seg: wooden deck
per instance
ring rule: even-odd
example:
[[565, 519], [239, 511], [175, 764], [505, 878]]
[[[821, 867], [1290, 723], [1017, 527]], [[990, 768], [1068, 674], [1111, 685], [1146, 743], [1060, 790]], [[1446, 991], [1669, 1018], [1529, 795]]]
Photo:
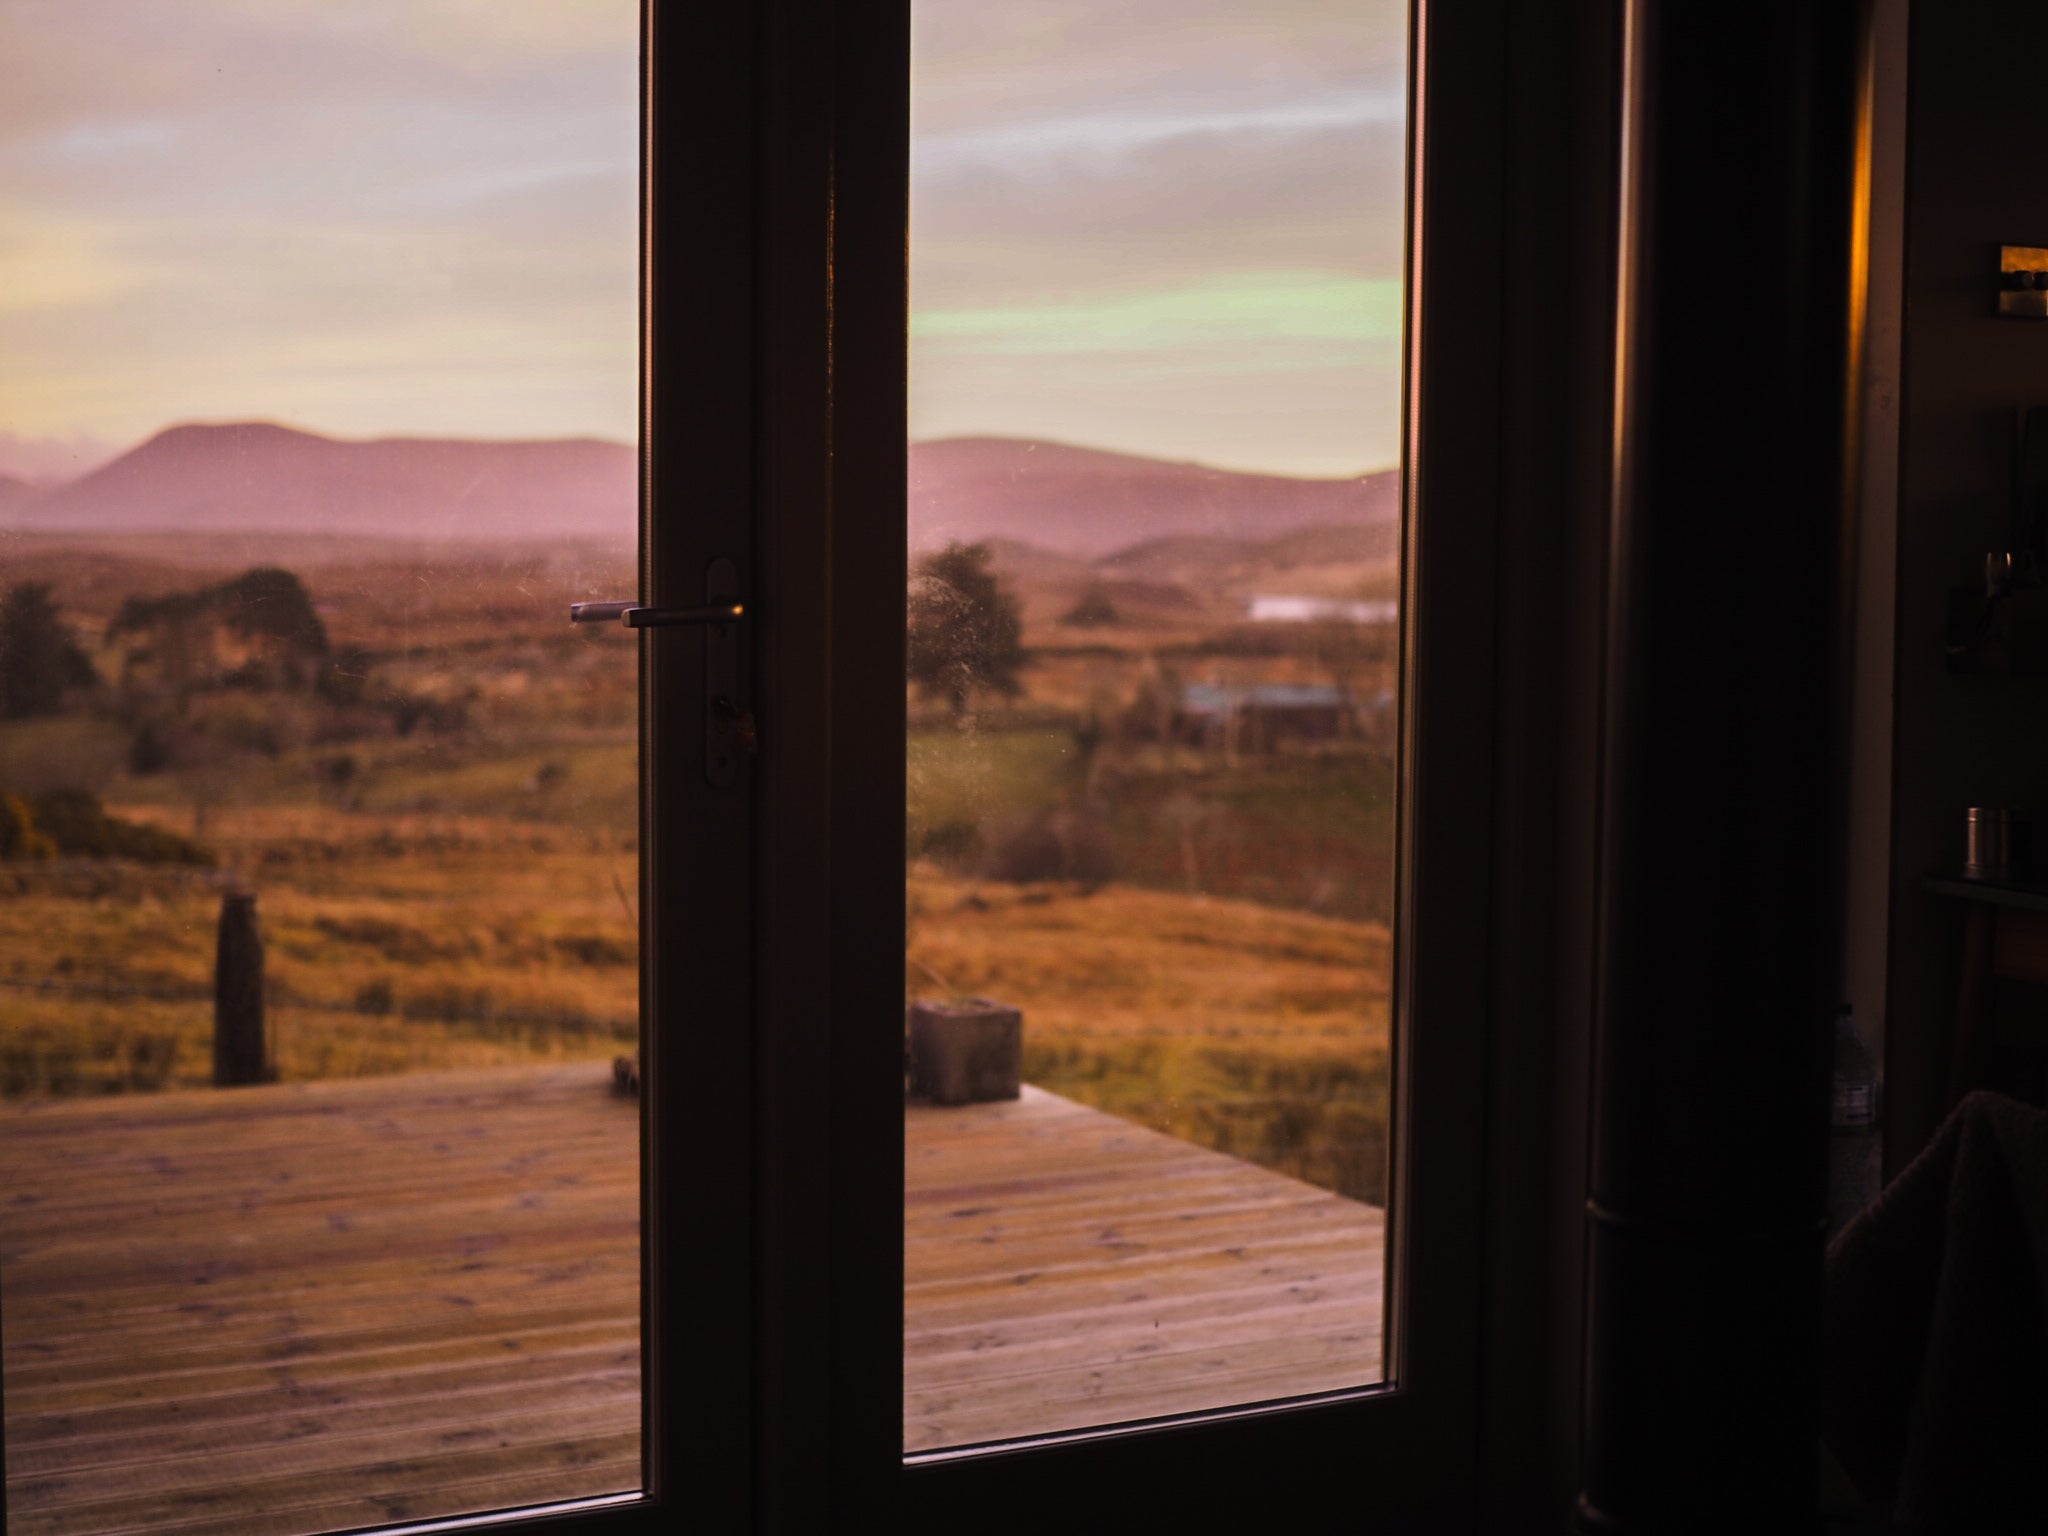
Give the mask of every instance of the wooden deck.
[[[606, 1093], [606, 1069], [584, 1065], [49, 1104], [0, 1110], [0, 1316], [4, 1321], [8, 1529], [17, 1536], [123, 1532], [302, 1533], [632, 1489], [639, 1477], [635, 1107]], [[1381, 1213], [1030, 1089], [1018, 1103], [908, 1113], [906, 1446], [924, 1449], [1351, 1385], [1379, 1371]]]
[[912, 1108], [907, 1114], [905, 1444], [913, 1452], [1348, 1387], [1379, 1379], [1385, 1222], [1380, 1211], [1027, 1087], [1020, 1101], [961, 1109]]

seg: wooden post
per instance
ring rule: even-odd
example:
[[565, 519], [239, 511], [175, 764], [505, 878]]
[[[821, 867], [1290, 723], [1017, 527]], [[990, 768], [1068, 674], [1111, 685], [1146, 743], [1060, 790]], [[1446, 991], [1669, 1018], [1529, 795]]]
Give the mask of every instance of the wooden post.
[[264, 953], [254, 893], [230, 893], [223, 896], [218, 931], [215, 1001], [214, 1084], [223, 1087], [271, 1081], [265, 1037]]

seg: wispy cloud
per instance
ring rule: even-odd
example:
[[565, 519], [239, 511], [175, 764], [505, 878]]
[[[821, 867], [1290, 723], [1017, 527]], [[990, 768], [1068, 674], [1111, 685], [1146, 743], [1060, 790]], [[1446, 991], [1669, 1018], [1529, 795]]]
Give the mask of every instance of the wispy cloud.
[[1072, 156], [1115, 157], [1177, 139], [1208, 136], [1291, 136], [1373, 126], [1400, 128], [1406, 117], [1403, 97], [1383, 91], [1354, 90], [1309, 100], [1249, 104], [1213, 109], [1134, 109], [1085, 112], [919, 136], [913, 144], [913, 168], [922, 177], [995, 167], [1014, 172]]

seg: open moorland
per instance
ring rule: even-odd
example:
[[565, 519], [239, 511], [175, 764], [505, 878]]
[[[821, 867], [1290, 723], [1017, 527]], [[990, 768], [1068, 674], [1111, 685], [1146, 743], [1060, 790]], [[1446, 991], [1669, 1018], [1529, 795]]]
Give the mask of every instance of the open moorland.
[[[635, 641], [617, 628], [571, 629], [566, 604], [631, 589], [630, 553], [615, 542], [554, 538], [481, 545], [371, 535], [0, 532], [0, 593], [33, 587], [78, 656], [47, 699], [0, 713], [0, 1088], [9, 1097], [143, 1090], [208, 1082], [215, 927], [223, 889], [254, 891], [267, 949], [271, 1058], [287, 1080], [618, 1054], [637, 1027]], [[1102, 551], [1055, 553], [999, 535], [982, 540], [988, 572], [1020, 623], [1008, 675], [914, 692], [908, 754], [906, 991], [912, 996], [1000, 998], [1025, 1010], [1028, 1081], [1346, 1193], [1377, 1200], [1384, 1190], [1390, 976], [1393, 628], [1380, 611], [1396, 589], [1385, 532], [1321, 528], [1257, 537], [1176, 535]], [[1286, 622], [1251, 622], [1247, 602], [1272, 590], [1321, 602]]]

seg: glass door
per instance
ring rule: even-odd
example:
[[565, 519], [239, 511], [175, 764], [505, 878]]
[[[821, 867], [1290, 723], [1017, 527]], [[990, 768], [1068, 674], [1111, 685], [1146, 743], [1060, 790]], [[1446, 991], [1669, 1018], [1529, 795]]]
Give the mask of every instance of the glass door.
[[[913, 332], [903, 262], [910, 219], [912, 8], [780, 1], [646, 10], [644, 281], [636, 329], [645, 377], [636, 415], [642, 509], [637, 592], [628, 565], [582, 568], [574, 591], [519, 574], [502, 605], [469, 611], [420, 666], [492, 656], [530, 598], [548, 641], [579, 659], [594, 697], [631, 649], [641, 676], [637, 731], [644, 781], [639, 798], [637, 882], [630, 869], [578, 886], [550, 858], [595, 852], [594, 833], [537, 815], [484, 843], [503, 862], [450, 881], [435, 894], [468, 909], [531, 893], [542, 916], [564, 895], [638, 918], [638, 1114], [630, 1095], [613, 1096], [614, 1057], [631, 1055], [610, 1037], [560, 1072], [578, 1113], [611, 1114], [629, 1129], [614, 1152], [580, 1143], [587, 1180], [553, 1183], [548, 1146], [496, 1116], [473, 1136], [454, 1100], [437, 1100], [403, 1123], [382, 1089], [407, 1077], [340, 1085], [361, 1097], [366, 1146], [395, 1126], [410, 1126], [412, 1162], [398, 1169], [426, 1189], [435, 1158], [473, 1153], [485, 1163], [463, 1214], [497, 1209], [521, 1231], [541, 1228], [601, 1185], [622, 1203], [612, 1236], [638, 1243], [637, 1313], [627, 1291], [581, 1266], [585, 1232], [528, 1257], [519, 1271], [556, 1310], [493, 1336], [480, 1321], [474, 1335], [496, 1340], [489, 1366], [469, 1359], [442, 1378], [414, 1377], [424, 1399], [485, 1389], [560, 1354], [601, 1291], [616, 1330], [595, 1346], [606, 1390], [638, 1391], [636, 1415], [595, 1453], [576, 1448], [539, 1470], [563, 1475], [548, 1488], [494, 1494], [480, 1474], [434, 1507], [448, 1513], [587, 1495], [580, 1528], [672, 1529], [684, 1517], [706, 1530], [936, 1529], [980, 1510], [989, 1522], [1040, 1525], [1076, 1510], [1119, 1511], [1130, 1520], [1257, 1519], [1276, 1489], [1326, 1504], [1331, 1495], [1371, 1517], [1418, 1528], [1456, 1523], [1470, 1503], [1478, 1285], [1478, 1135], [1490, 891], [1487, 698], [1492, 684], [1493, 399], [1499, 389], [1493, 255], [1500, 248], [1485, 190], [1496, 185], [1499, 32], [1481, 24], [1442, 29], [1442, 41], [1373, 11], [1373, 79], [1406, 75], [1407, 146], [1375, 186], [1409, 179], [1405, 276], [1344, 256], [1342, 266], [1308, 283], [1308, 247], [1289, 245], [1288, 265], [1208, 265], [1174, 249], [1171, 219], [1156, 228], [1152, 261], [1177, 273], [1168, 290], [1114, 294], [1072, 272], [1050, 317], [1034, 292], [1023, 306], [968, 293], [935, 307]], [[1075, 1233], [1119, 1285], [1166, 1249], [1158, 1229], [1255, 1212], [1236, 1180], [1340, 1218], [1328, 1246], [1346, 1288], [1333, 1307], [1348, 1353], [1325, 1376], [1288, 1363], [1264, 1382], [1207, 1368], [1201, 1358], [1218, 1314], [1196, 1319], [1170, 1352], [1193, 1355], [1192, 1389], [1048, 1417], [1036, 1386], [1017, 1397], [1027, 1411], [923, 1438], [906, 1459], [906, 1117], [1044, 1111], [1087, 1125], [1093, 1145], [1063, 1136], [1066, 1120], [1039, 1138], [1039, 1168], [1119, 1139], [1169, 1153], [1152, 1184], [1178, 1182], [1191, 1198], [1135, 1216], [1098, 1208]], [[1025, 604], [1017, 643], [1028, 650], [1066, 652], [1053, 676], [1026, 668], [1021, 699], [914, 700], [905, 648], [914, 560], [947, 553], [941, 537], [913, 550], [910, 437], [1021, 434], [1151, 460], [1193, 460], [1293, 486], [1289, 494], [1332, 495], [1349, 510], [1325, 523], [1317, 517], [1279, 529], [1276, 539], [1322, 528], [1340, 553], [1398, 526], [1398, 587], [1387, 551], [1367, 549], [1355, 580], [1197, 592], [1183, 653], [1159, 659], [1167, 739], [1111, 739], [1165, 641], [1115, 642], [1130, 627], [1149, 635], [1186, 600], [1153, 575], [1093, 570], [1137, 542], [1106, 526], [1100, 549], [1054, 553], [1087, 569], [1052, 606]], [[1313, 352], [1337, 324], [1339, 350], [1386, 354], [1385, 283], [1398, 280], [1401, 404], [1391, 442], [1362, 429], [1335, 457], [1112, 433], [1107, 415], [915, 425], [908, 405], [911, 336], [943, 348], [967, 338], [999, 357], [1030, 358], [1047, 336], [1122, 337], [1190, 327], [1262, 368], [1280, 351]], [[1054, 908], [1089, 942], [1118, 934], [1085, 904], [1127, 905], [1178, 916], [1122, 934], [1171, 952], [1137, 982], [1184, 984], [1189, 1018], [1233, 1002], [1240, 1035], [1197, 1042], [1200, 1052], [1236, 1050], [1245, 1032], [1292, 1010], [1332, 1020], [1341, 1043], [1315, 1087], [1220, 1097], [1206, 1084], [1164, 1079], [1090, 1102], [1086, 1053], [1040, 1029], [1052, 1012], [1042, 994], [1008, 996], [1011, 960], [975, 970], [936, 952], [937, 923], [984, 926], [1002, 944]], [[482, 98], [531, 107], [547, 71], [532, 59], [493, 85], [488, 67], [501, 54], [557, 43], [589, 7], [489, 7], [487, 46], [456, 42], [485, 12], [457, 4], [321, 11], [324, 64], [372, 50], [379, 27], [406, 41], [404, 79], [438, 58], [469, 95], [403, 130], [330, 135], [345, 170], [368, 144], [400, 141], [424, 151], [459, 138]], [[1081, 106], [1083, 142], [1053, 148], [1087, 159], [1091, 133], [1151, 155], [1182, 139], [1188, 116], [1211, 125], [1192, 135], [1207, 151], [1218, 116], [1252, 141], [1381, 127], [1388, 102], [1359, 109], [1358, 52], [1330, 48], [1334, 85], [1290, 106], [1269, 85], [1230, 83], [1239, 47], [1220, 21], [1203, 67], [1154, 72], [1165, 94], [1131, 108]], [[963, 815], [912, 819], [919, 731], [936, 760], [961, 741], [1014, 734], [1045, 752], [1014, 794], [974, 837], [1001, 843], [997, 822], [1019, 811], [1053, 817], [1053, 875], [1001, 881], [972, 853]], [[1022, 1006], [1025, 1048], [1018, 1098], [978, 1107], [907, 1106], [907, 981], [939, 1011], [983, 996]], [[1201, 689], [1333, 690], [1354, 701], [1328, 721], [1327, 736], [1274, 727], [1269, 738], [1240, 718], [1216, 742], [1173, 737], [1172, 716], [1203, 704]], [[220, 1322], [201, 1293], [248, 1268], [240, 1206], [179, 1240], [193, 1292], [159, 1314], [205, 1335], [201, 1353], [234, 1342], [232, 1319]], [[427, 1517], [378, 1481], [398, 1446], [326, 1483], [348, 1511], [310, 1516], [311, 1500], [274, 1497], [273, 1484], [254, 1501], [291, 1531]], [[576, 178], [579, 116], [519, 138], [495, 128], [484, 136], [505, 152], [497, 178], [450, 177], [477, 200]], [[601, 222], [575, 209], [536, 219], [481, 256], [539, 285], [502, 325], [475, 334], [499, 343], [561, 295], [528, 256], [553, 240], [578, 243]], [[465, 920], [457, 960], [478, 969], [498, 945], [546, 946], [520, 976], [609, 963], [590, 935], [540, 921], [515, 935], [515, 924]], [[508, 795], [564, 805], [595, 782], [580, 758], [553, 774], [539, 756], [521, 773], [478, 757], [448, 762], [447, 796]], [[304, 1272], [313, 1291], [335, 1300], [357, 1282], [333, 1259], [392, 1241], [387, 1216], [307, 1204], [308, 1236], [327, 1260]], [[1335, 1156], [1274, 1154], [1236, 1139], [1254, 1097], [1294, 1100], [1281, 1117], [1322, 1123]], [[545, 705], [508, 680], [471, 705], [527, 720], [537, 731], [614, 733], [576, 690]], [[320, 805], [291, 826], [293, 872], [331, 884], [348, 872], [315, 847], [360, 780], [336, 769]], [[22, 1459], [16, 1397], [57, 1373], [39, 1372], [35, 1349], [8, 1355], [6, 1448], [14, 1526], [42, 1471]], [[303, 1384], [334, 1329], [302, 1327], [246, 1366], [251, 1388]], [[164, 125], [54, 126], [49, 153], [124, 163]], [[615, 626], [573, 631], [561, 620], [564, 598], [607, 599], [696, 617], [641, 632], [636, 643]], [[1121, 859], [1098, 884], [1078, 859], [1090, 840], [1058, 817], [1089, 812], [1092, 791], [1122, 809]], [[436, 1228], [433, 1239], [473, 1249], [450, 1253], [451, 1275], [513, 1262], [512, 1228], [499, 1233], [479, 1216]], [[311, 110], [271, 64], [281, 55], [273, 33], [301, 8], [224, 6], [268, 48], [261, 99]], [[247, 1484], [192, 1463], [173, 1528], [202, 1529]], [[51, 224], [50, 304], [79, 302], [106, 270], [65, 256], [81, 222]], [[1005, 1237], [971, 1178], [924, 1208], [971, 1238]], [[272, 974], [303, 962], [302, 944], [343, 941], [318, 927], [286, 932], [267, 888], [257, 890]], [[436, 273], [430, 241], [389, 241], [393, 266], [468, 301], [480, 290], [460, 273]], [[358, 585], [404, 620], [430, 573], [397, 562]], [[357, 1321], [366, 1329], [403, 1325], [465, 1293], [418, 1285]], [[293, 355], [336, 388], [357, 377], [353, 332]], [[1402, 468], [1395, 519], [1357, 515], [1358, 471]], [[326, 208], [351, 184], [307, 163], [278, 172], [300, 206]], [[330, 221], [317, 227], [324, 270], [383, 293]], [[142, 1094], [23, 1112], [39, 1133], [89, 1111], [125, 1111], [161, 1102]], [[191, 1172], [181, 1152], [135, 1146], [119, 1187], [143, 1176], [170, 1182]], [[1024, 1320], [1086, 1361], [1101, 1336], [1071, 1325], [1084, 1306]], [[301, 1108], [330, 1090], [320, 1082], [201, 1090], [251, 1106], [262, 1094]], [[484, 811], [468, 804], [408, 805], [450, 845]], [[232, 787], [207, 803], [206, 828], [254, 819], [269, 803]], [[1312, 816], [1297, 800], [1263, 796], [1268, 774], [1304, 776], [1329, 770]], [[62, 1244], [0, 1252], [0, 1307], [11, 1318], [17, 1290], [11, 1265], [65, 1257]], [[1296, 643], [1327, 622], [1361, 643], [1338, 682], [1334, 648], [1312, 655]], [[65, 859], [0, 864], [0, 878], [78, 880]], [[1209, 625], [1258, 637], [1285, 625], [1286, 645], [1208, 649]], [[275, 1204], [265, 1158], [233, 1163], [244, 1196]], [[217, 908], [181, 919], [211, 954], [229, 950]], [[216, 284], [212, 300], [258, 319], [273, 295]], [[1006, 1153], [999, 1198], [1014, 1210], [1034, 1175]], [[250, 1478], [291, 1475], [302, 1448], [283, 1446], [246, 1469]], [[77, 623], [87, 599], [53, 595], [82, 650], [105, 637]], [[198, 815], [109, 814], [195, 838]], [[408, 1466], [499, 1447], [403, 1445]], [[1103, 996], [1135, 980], [1114, 956], [1091, 959]], [[105, 904], [114, 918], [164, 924], [165, 903]], [[15, 934], [9, 961], [58, 953], [41, 931]], [[1309, 825], [1326, 813], [1344, 822], [1336, 847], [1311, 846]], [[480, 389], [521, 398], [520, 375], [487, 368]], [[352, 897], [361, 908], [411, 898], [401, 881]], [[547, 359], [571, 356], [599, 332], [592, 314]], [[1391, 922], [1377, 952], [1366, 904], [1377, 889]], [[1268, 835], [1304, 850], [1263, 866], [1253, 855]], [[1143, 74], [1144, 39], [1125, 36], [1119, 69]], [[13, 7], [4, 23], [17, 33], [58, 8]], [[234, 148], [259, 155], [273, 138], [242, 122]], [[1011, 1328], [1021, 1315], [1010, 1305], [986, 1308], [978, 1326]], [[1355, 699], [1394, 695], [1379, 723], [1359, 717]], [[1156, 421], [1176, 415], [1167, 380], [1147, 407]], [[1198, 180], [1159, 183], [1165, 199], [1200, 197]], [[577, 1398], [555, 1403], [563, 1423], [593, 1422]], [[1198, 981], [1189, 956], [1218, 950], [1224, 962]], [[320, 587], [302, 578], [314, 613], [334, 633]], [[317, 1163], [331, 1186], [349, 1182], [340, 1156]], [[239, 225], [261, 273], [273, 248]], [[152, 7], [135, 27], [149, 38], [171, 23]], [[1023, 1294], [1040, 1282], [1012, 1263], [1002, 1271]], [[1383, 608], [1314, 607], [1399, 602], [1399, 624], [1389, 631]], [[188, 961], [182, 983], [194, 992], [213, 971]], [[962, 127], [976, 155], [997, 125]], [[281, 541], [262, 535], [252, 552], [275, 564]], [[950, 762], [972, 789], [979, 770], [957, 753]], [[182, 667], [187, 651], [163, 644], [159, 665]], [[266, 993], [276, 1019], [298, 993]], [[1255, 598], [1310, 601], [1253, 613]], [[176, 71], [143, 71], [159, 96]], [[0, 1236], [30, 1201], [0, 1210]], [[150, 599], [192, 595], [197, 585], [167, 586]], [[1383, 1261], [1360, 1234], [1380, 1224]], [[1072, 1179], [1050, 1204], [1071, 1215]], [[216, 1165], [228, 1143], [196, 1138]], [[1211, 1232], [1205, 1250], [1240, 1265]], [[1337, 491], [1303, 491], [1299, 481], [1339, 482]], [[528, 1070], [531, 1064], [478, 1064], [477, 1071]], [[258, 1427], [283, 1430], [310, 1419], [278, 1418]], [[1011, 252], [1020, 268], [1036, 264], [1025, 244]], [[1180, 688], [1164, 687], [1168, 665], [1181, 665]], [[1232, 823], [1228, 809], [1249, 806], [1253, 821]], [[1358, 848], [1383, 838], [1379, 864]], [[133, 758], [114, 764], [115, 777], [136, 772]], [[1192, 562], [1199, 583], [1211, 564]]]
[[[1343, 1497], [1374, 1518], [1456, 1522], [1471, 1505], [1488, 881], [1493, 512], [1491, 425], [1499, 312], [1452, 291], [1486, 243], [1490, 32], [1466, 30], [1436, 49], [1410, 12], [1318, 8], [1287, 47], [1269, 17], [1200, 8], [1186, 29], [1153, 12], [897, 6], [811, 27], [767, 9], [751, 391], [764, 408], [757, 456], [756, 1028], [759, 1497], [792, 1530], [881, 1509], [907, 1531], [985, 1517], [1012, 1529], [1109, 1509], [1145, 1521], [1256, 1518], [1278, 1488]], [[1201, 223], [1218, 164], [1291, 207], [1275, 224]], [[1331, 167], [1279, 152], [1322, 136], [1342, 145]], [[1430, 137], [1432, 110], [1475, 131]], [[1336, 405], [1301, 376], [1322, 369]]]

